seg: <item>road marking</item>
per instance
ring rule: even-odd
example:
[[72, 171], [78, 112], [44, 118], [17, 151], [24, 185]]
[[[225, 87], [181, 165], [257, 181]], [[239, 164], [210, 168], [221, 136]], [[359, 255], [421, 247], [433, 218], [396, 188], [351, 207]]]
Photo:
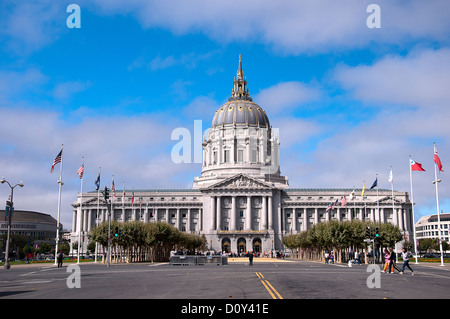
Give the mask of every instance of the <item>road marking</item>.
[[260, 280], [263, 285], [272, 297], [274, 299], [283, 299], [283, 298], [278, 292], [267, 279], [266, 281], [264, 277], [261, 272], [257, 272], [255, 273]]

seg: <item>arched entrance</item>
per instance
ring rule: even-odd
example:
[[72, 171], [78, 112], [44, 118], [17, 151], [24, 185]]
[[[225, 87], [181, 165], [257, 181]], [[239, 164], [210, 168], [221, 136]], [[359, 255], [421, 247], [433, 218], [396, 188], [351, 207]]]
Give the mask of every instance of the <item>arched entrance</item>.
[[223, 238], [222, 241], [222, 252], [227, 253], [229, 253], [231, 250], [231, 242], [229, 238]]
[[257, 238], [253, 239], [253, 252], [256, 253], [261, 253], [262, 251], [262, 243], [260, 238]]
[[243, 238], [239, 238], [237, 241], [237, 245], [238, 253], [245, 253], [246, 251], [246, 240]]

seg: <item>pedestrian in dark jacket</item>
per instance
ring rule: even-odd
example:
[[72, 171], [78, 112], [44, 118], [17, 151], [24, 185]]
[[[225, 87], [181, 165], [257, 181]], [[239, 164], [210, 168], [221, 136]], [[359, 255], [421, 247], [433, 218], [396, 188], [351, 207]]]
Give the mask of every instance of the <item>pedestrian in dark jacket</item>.
[[[402, 272], [399, 268], [396, 263], [396, 259], [395, 252], [394, 252], [392, 247], [390, 247], [390, 256], [389, 271], [389, 275], [391, 272], [392, 267], [394, 267], [401, 275], [402, 273]], [[394, 272], [394, 270], [392, 270], [393, 274]]]
[[57, 257], [58, 264], [58, 268], [62, 267], [63, 265], [63, 254], [61, 250]]

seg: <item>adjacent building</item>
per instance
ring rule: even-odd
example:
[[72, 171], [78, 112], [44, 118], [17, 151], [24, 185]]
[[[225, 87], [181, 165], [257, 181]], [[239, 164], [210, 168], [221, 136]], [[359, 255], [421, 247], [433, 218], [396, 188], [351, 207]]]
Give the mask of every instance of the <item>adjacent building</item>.
[[[416, 233], [416, 237], [418, 241], [428, 238], [435, 239], [439, 239], [439, 235], [438, 231], [439, 229], [439, 225], [438, 214], [433, 214], [435, 215], [430, 215], [422, 217], [415, 225]], [[441, 239], [444, 241], [449, 242], [450, 237], [449, 233], [450, 229], [450, 213], [443, 213], [439, 215], [441, 230]]]

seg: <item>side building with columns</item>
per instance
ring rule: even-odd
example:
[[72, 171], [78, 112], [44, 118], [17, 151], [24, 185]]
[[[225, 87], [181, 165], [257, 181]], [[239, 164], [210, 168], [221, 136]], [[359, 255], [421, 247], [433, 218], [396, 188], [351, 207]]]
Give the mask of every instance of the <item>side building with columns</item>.
[[[343, 188], [290, 188], [288, 178], [281, 175], [279, 160], [280, 143], [278, 129], [272, 128], [268, 117], [263, 108], [254, 102], [250, 96], [240, 59], [239, 64], [230, 99], [215, 112], [210, 128], [202, 140], [203, 158], [201, 175], [194, 179], [192, 189], [152, 189], [134, 190], [134, 203], [132, 203], [132, 190], [116, 190], [118, 196], [114, 199], [111, 219], [122, 221], [139, 220], [145, 222], [165, 221], [183, 231], [206, 236], [209, 248], [213, 250], [238, 253], [248, 251], [261, 252], [280, 251], [284, 249], [282, 239], [284, 235], [304, 231], [318, 223], [330, 220], [348, 220], [357, 219], [392, 223], [399, 226], [407, 239], [412, 238], [413, 221], [411, 203], [407, 192], [378, 189], [366, 190], [364, 196], [350, 194], [361, 194], [361, 189]], [[73, 221], [71, 237], [72, 242], [77, 241], [81, 230], [82, 250], [86, 250], [91, 230], [96, 224], [107, 220], [107, 209], [100, 194], [95, 191], [79, 194], [73, 205]], [[345, 195], [347, 201], [342, 207], [342, 199]], [[337, 201], [334, 209], [326, 209]]]

